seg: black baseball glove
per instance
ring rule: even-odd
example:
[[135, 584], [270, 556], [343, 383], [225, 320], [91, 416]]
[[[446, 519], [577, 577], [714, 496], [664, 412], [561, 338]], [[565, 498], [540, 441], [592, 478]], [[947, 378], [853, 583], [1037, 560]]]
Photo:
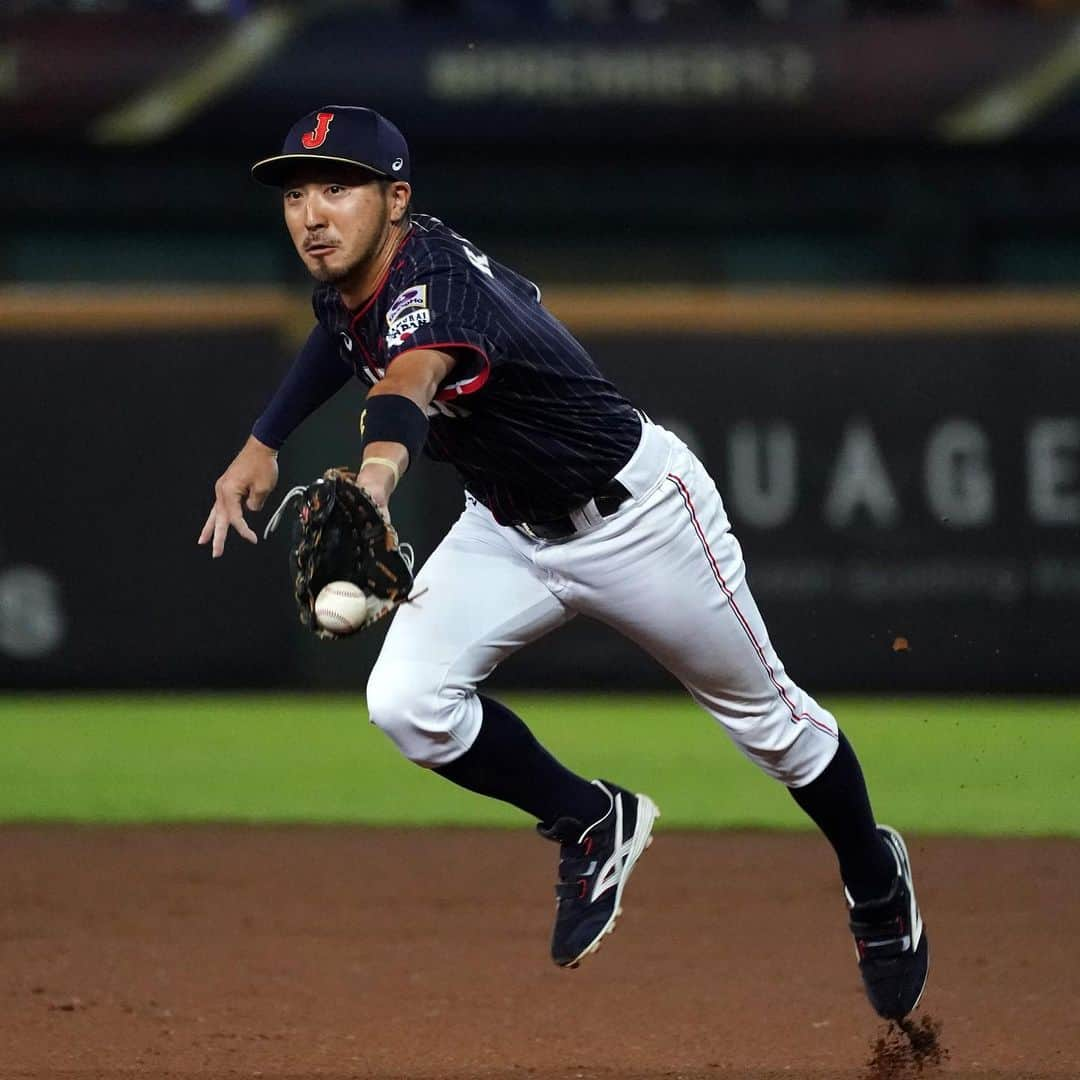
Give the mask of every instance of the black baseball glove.
[[395, 529], [388, 523], [368, 494], [355, 483], [356, 474], [343, 468], [332, 468], [308, 486], [293, 487], [268, 523], [264, 536], [269, 536], [277, 527], [287, 509], [298, 500], [299, 506], [294, 541], [289, 557], [300, 621], [322, 638], [334, 638], [348, 635], [321, 627], [315, 615], [315, 600], [328, 583], [347, 581], [359, 587], [368, 596], [367, 619], [348, 633], [363, 629], [386, 616], [407, 599], [413, 584], [413, 552], [409, 545], [400, 543]]

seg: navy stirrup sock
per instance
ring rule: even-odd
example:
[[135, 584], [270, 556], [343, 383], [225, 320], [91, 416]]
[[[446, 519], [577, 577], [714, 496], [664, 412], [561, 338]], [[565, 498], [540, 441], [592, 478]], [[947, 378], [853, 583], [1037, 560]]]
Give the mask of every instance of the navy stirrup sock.
[[433, 771], [464, 788], [511, 804], [534, 816], [543, 823], [550, 824], [560, 817], [576, 818], [586, 827], [601, 818], [609, 808], [609, 799], [601, 789], [566, 769], [539, 743], [521, 719], [498, 701], [479, 695], [484, 710], [482, 724], [475, 742], [461, 757]]
[[896, 876], [897, 868], [889, 849], [878, 833], [861, 769], [851, 745], [841, 731], [837, 752], [828, 766], [814, 781], [800, 788], [789, 789], [796, 802], [815, 822], [832, 845], [837, 855], [842, 879], [855, 901], [863, 901], [880, 897], [888, 893]]

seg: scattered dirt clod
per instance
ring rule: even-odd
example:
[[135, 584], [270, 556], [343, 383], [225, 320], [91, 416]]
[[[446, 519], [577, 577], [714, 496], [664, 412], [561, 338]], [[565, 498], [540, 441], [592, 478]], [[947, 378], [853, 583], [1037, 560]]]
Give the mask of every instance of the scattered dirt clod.
[[940, 1039], [942, 1024], [928, 1014], [917, 1021], [907, 1019], [890, 1022], [886, 1031], [877, 1038], [873, 1045], [864, 1080], [907, 1080], [925, 1075], [926, 1071], [935, 1069], [948, 1059], [948, 1050], [942, 1046]]
[[88, 1006], [79, 997], [71, 997], [73, 998], [55, 1002], [49, 1005], [50, 1011], [59, 1011], [72, 1012], [82, 1010]]

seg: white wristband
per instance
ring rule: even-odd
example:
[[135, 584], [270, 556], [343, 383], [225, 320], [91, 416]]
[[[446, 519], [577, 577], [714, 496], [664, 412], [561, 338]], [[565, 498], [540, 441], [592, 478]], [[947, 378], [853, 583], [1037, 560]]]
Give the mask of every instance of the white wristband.
[[398, 465], [390, 459], [379, 456], [369, 456], [364, 459], [361, 468], [365, 467], [370, 464], [375, 464], [382, 465], [390, 469], [393, 475], [395, 487], [400, 483], [400, 471]]

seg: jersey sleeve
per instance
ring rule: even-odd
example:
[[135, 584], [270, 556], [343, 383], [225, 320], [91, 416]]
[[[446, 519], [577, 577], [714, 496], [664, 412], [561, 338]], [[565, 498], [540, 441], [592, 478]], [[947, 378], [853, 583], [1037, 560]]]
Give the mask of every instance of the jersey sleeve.
[[274, 449], [279, 449], [291, 433], [300, 423], [348, 382], [353, 374], [340, 358], [334, 341], [323, 326], [317, 323], [265, 410], [255, 422], [252, 432], [261, 442]]
[[493, 301], [481, 271], [466, 263], [463, 255], [460, 261], [442, 257], [418, 271], [390, 302], [383, 327], [385, 367], [403, 353], [424, 349], [437, 349], [454, 355], [456, 363], [448, 378], [441, 384], [436, 399], [445, 401], [477, 392], [484, 386], [500, 355], [492, 331], [494, 316]]

